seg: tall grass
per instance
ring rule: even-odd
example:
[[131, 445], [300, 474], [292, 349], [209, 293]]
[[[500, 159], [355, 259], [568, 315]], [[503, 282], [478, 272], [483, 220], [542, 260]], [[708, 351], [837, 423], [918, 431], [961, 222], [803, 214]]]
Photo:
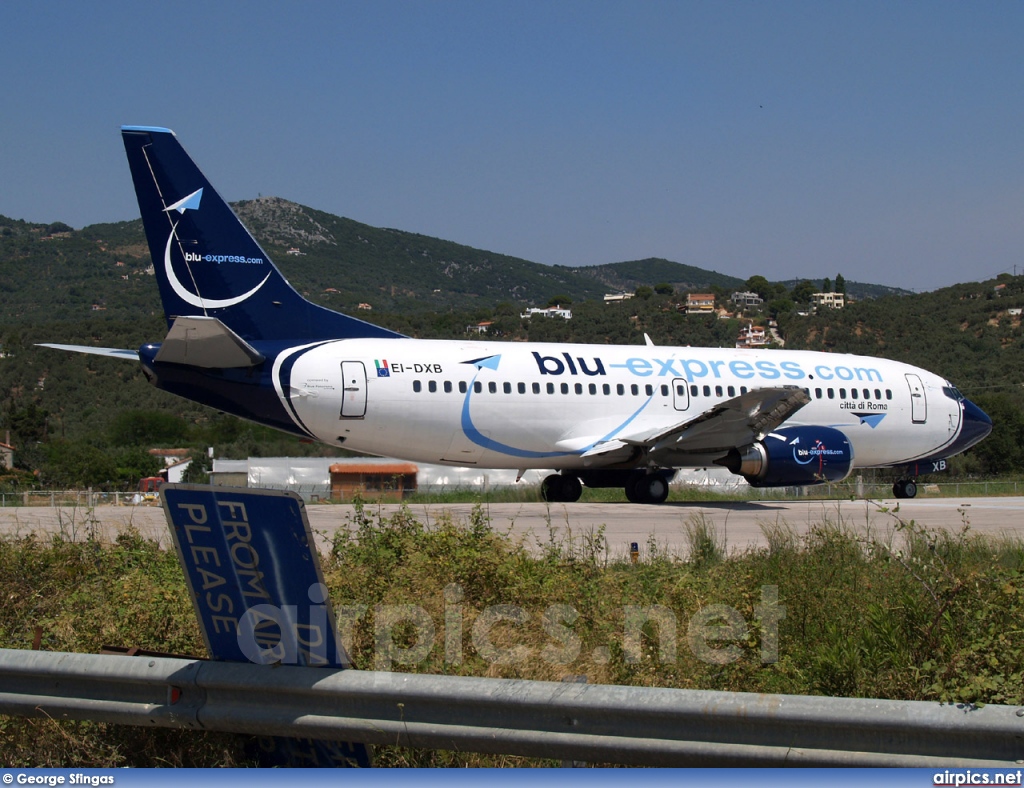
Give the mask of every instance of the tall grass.
[[[1024, 543], [983, 539], [966, 528], [959, 533], [932, 532], [894, 516], [892, 529], [884, 534], [865, 533], [842, 521], [821, 521], [802, 536], [783, 521], [762, 524], [768, 547], [728, 554], [723, 525], [705, 516], [684, 524], [687, 556], [671, 555], [650, 541], [638, 563], [611, 557], [601, 529], [527, 546], [493, 531], [481, 506], [464, 521], [447, 516], [426, 524], [406, 508], [389, 517], [357, 506], [353, 530], [341, 529], [321, 563], [355, 666], [430, 673], [556, 680], [583, 674], [593, 683], [988, 703], [1024, 704]], [[9, 648], [29, 648], [40, 626], [43, 649], [94, 652], [104, 643], [203, 656], [202, 643], [176, 557], [129, 531], [110, 544], [27, 537], [0, 541], [0, 644]], [[227, 765], [247, 762], [237, 737], [0, 717], [0, 761], [7, 765]], [[523, 759], [378, 748], [377, 762], [392, 765], [515, 765], [538, 763]], [[786, 616], [773, 622], [769, 602], [776, 597]], [[431, 622], [430, 638], [424, 641], [424, 622]], [[770, 648], [777, 625], [777, 654]]]

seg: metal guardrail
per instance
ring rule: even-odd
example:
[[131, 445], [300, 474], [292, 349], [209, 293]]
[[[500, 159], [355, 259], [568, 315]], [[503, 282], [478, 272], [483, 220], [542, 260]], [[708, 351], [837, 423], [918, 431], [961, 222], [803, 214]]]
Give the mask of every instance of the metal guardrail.
[[991, 705], [980, 707], [920, 702], [702, 691], [392, 673], [170, 659], [0, 650], [0, 714], [90, 720], [124, 724], [353, 741], [414, 747], [657, 766], [875, 766], [1016, 767], [1024, 761], [1024, 708]]

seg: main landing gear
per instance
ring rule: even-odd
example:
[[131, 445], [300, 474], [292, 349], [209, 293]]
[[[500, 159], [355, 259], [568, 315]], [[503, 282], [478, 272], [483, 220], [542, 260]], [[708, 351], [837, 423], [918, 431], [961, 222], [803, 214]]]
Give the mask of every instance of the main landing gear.
[[893, 486], [893, 493], [896, 498], [901, 499], [910, 499], [916, 497], [917, 491], [917, 484], [915, 480], [911, 479], [902, 479], [895, 482]]
[[577, 502], [582, 495], [582, 486], [580, 481], [576, 476], [553, 474], [546, 477], [541, 484], [541, 498], [547, 502]]
[[574, 502], [580, 499], [583, 483], [592, 488], [623, 487], [628, 500], [633, 503], [660, 504], [666, 501], [669, 493], [669, 484], [675, 473], [673, 469], [653, 469], [649, 472], [642, 469], [579, 469], [579, 470], [548, 475], [541, 483], [541, 497], [546, 502]]
[[641, 503], [658, 504], [662, 503], [667, 499], [669, 491], [668, 480], [662, 474], [644, 474], [631, 479], [625, 486], [625, 493], [628, 500], [633, 503]]

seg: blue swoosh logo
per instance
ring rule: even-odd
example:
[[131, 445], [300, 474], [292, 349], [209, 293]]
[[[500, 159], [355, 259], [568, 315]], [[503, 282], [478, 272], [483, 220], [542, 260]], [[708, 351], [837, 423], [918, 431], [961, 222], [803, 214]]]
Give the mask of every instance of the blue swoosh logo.
[[476, 381], [482, 369], [487, 368], [497, 371], [500, 355], [466, 361], [477, 367], [477, 372], [468, 386], [461, 413], [461, 426], [464, 433], [469, 440], [482, 448], [511, 456], [532, 459], [538, 459], [569, 456], [579, 456], [601, 443], [609, 440], [619, 433], [640, 415], [653, 399], [653, 392], [642, 405], [621, 424], [601, 438], [578, 450], [572, 451], [563, 451], [543, 452], [517, 448], [492, 439], [480, 432], [471, 421], [470, 403]]

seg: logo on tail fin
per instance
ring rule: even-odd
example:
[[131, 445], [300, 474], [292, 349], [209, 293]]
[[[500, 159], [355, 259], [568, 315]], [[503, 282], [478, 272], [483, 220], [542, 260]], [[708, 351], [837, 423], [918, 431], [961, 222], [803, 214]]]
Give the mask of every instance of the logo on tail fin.
[[202, 196], [203, 188], [201, 188], [164, 209], [166, 213], [176, 209], [181, 215], [188, 209], [198, 210]]
[[[271, 271], [254, 287], [241, 295], [225, 299], [204, 299], [197, 293], [193, 293], [184, 286], [175, 273], [171, 255], [172, 246], [177, 239], [176, 230], [179, 222], [175, 222], [171, 227], [164, 253], [164, 265], [170, 286], [179, 298], [192, 306], [203, 309], [216, 309], [229, 307], [242, 303], [257, 292], [271, 276]], [[198, 210], [202, 199], [203, 187], [163, 209], [167, 212], [176, 211], [181, 215], [187, 210]], [[195, 262], [202, 257], [181, 251], [179, 242], [179, 249], [183, 261], [191, 276], [190, 260]], [[219, 256], [219, 260], [254, 262], [248, 259], [234, 256]], [[195, 275], [191, 277], [195, 286]]]

